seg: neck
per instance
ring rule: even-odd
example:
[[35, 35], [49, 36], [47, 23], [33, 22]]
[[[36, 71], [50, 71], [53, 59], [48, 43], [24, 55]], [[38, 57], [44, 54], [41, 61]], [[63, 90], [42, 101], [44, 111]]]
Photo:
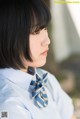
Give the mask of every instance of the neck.
[[22, 71], [27, 73], [28, 72], [28, 68], [24, 69], [19, 69]]
[[21, 71], [28, 73], [32, 75], [36, 74], [35, 73], [35, 71], [33, 67], [29, 67], [25, 69], [21, 69]]

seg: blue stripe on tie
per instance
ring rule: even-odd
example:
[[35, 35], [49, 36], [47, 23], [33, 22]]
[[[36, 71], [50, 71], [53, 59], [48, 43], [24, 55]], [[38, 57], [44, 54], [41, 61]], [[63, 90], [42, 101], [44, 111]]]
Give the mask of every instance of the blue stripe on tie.
[[39, 94], [39, 91], [36, 91], [32, 92], [32, 97], [34, 97]]
[[42, 94], [42, 97], [47, 98], [47, 95], [46, 94]]
[[35, 97], [40, 104], [44, 106], [44, 102], [43, 101], [40, 97], [37, 96]]
[[34, 85], [35, 87], [35, 81], [32, 80], [30, 84], [30, 85]]
[[39, 108], [46, 107], [48, 104], [48, 99], [45, 88], [45, 85], [47, 81], [47, 74], [48, 73], [44, 74], [42, 78], [40, 77], [36, 74], [36, 81], [34, 81], [32, 80], [30, 84], [33, 88], [32, 92], [31, 90], [32, 94], [32, 98], [34, 98], [34, 99], [37, 104]]

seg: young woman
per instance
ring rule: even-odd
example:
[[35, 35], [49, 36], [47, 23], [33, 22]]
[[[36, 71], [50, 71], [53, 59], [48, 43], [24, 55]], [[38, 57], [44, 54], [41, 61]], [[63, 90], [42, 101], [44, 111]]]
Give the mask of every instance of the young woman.
[[48, 72], [37, 67], [40, 67], [44, 65], [45, 65], [48, 51], [49, 49], [50, 40], [48, 36], [47, 27], [48, 24], [50, 20], [50, 13], [47, 7], [44, 2], [45, 1], [39, 0], [10, 0], [12, 1], [6, 0], [6, 2], [3, 0], [0, 3], [0, 112], [1, 118], [16, 119], [71, 119], [73, 112], [73, 108], [72, 101], [68, 95], [62, 90], [58, 82], [54, 76]]

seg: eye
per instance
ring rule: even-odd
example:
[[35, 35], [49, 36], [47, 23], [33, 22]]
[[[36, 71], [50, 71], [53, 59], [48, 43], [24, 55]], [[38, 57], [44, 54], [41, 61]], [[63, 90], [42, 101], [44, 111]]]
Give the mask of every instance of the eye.
[[33, 32], [32, 34], [35, 35], [40, 33], [41, 29], [38, 30]]
[[40, 34], [41, 30], [46, 30], [47, 32], [47, 27], [37, 30], [34, 31], [30, 34], [36, 35]]

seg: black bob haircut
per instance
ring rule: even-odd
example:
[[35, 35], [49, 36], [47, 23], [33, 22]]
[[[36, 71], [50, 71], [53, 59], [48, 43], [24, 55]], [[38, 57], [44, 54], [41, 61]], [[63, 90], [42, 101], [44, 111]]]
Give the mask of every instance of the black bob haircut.
[[25, 59], [29, 61], [33, 61], [32, 60], [30, 56], [29, 39], [29, 34], [32, 33], [33, 33], [41, 29], [46, 27], [48, 24], [51, 18], [51, 16], [49, 10], [44, 2], [45, 1], [39, 0], [6, 0], [5, 4], [4, 1], [5, 0], [0, 0], [0, 68], [10, 68], [8, 67], [17, 68], [25, 68], [25, 67], [22, 61], [22, 57], [20, 56], [24, 56]]

